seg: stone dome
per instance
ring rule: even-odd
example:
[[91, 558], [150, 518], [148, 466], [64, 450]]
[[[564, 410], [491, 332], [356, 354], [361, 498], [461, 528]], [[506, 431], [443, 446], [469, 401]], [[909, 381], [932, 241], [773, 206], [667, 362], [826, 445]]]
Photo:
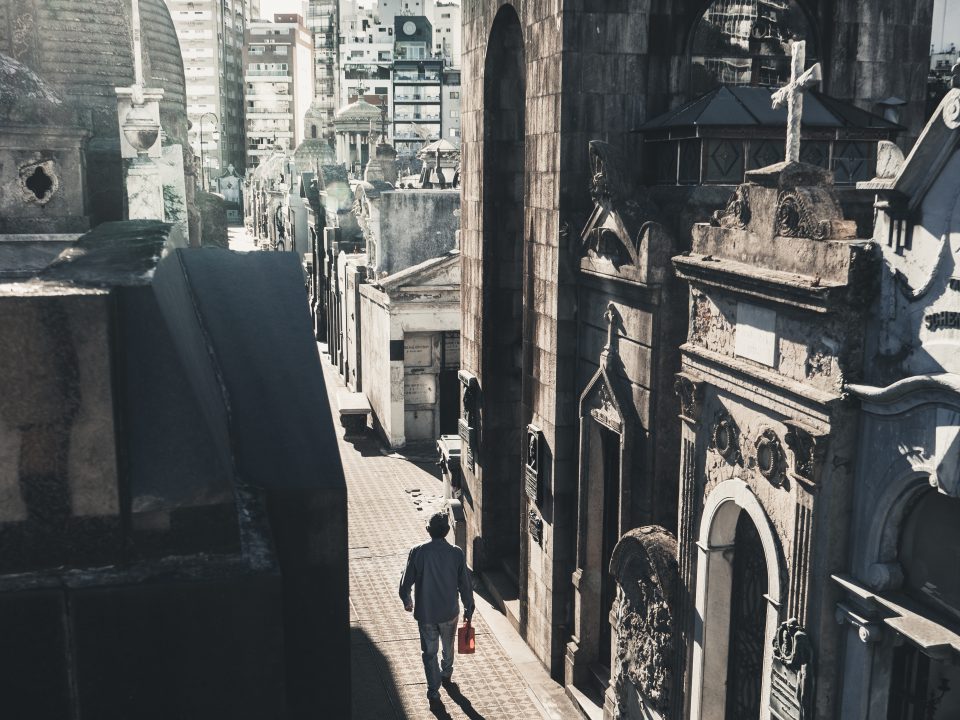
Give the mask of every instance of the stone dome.
[[306, 172], [315, 170], [317, 166], [336, 164], [335, 152], [326, 140], [319, 138], [306, 140], [297, 147], [294, 153], [294, 158], [298, 172]]
[[72, 107], [63, 101], [53, 88], [29, 68], [10, 57], [0, 53], [0, 121], [18, 124], [50, 126], [76, 125], [78, 121]]
[[[0, 14], [17, 32], [0, 32], [0, 51], [30, 69], [66, 103], [76, 108], [84, 126], [92, 135], [87, 152], [88, 184], [93, 224], [123, 218], [124, 192], [115, 88], [133, 85], [134, 79], [130, 0], [0, 0]], [[164, 97], [160, 105], [162, 123], [167, 136], [176, 142], [186, 143], [188, 125], [184, 71], [174, 24], [163, 0], [140, 0], [145, 80], [148, 86], [164, 88]]]
[[372, 120], [376, 125], [381, 119], [381, 109], [367, 102], [362, 97], [356, 101], [349, 104], [337, 111], [334, 122], [336, 126], [358, 123], [368, 126]]

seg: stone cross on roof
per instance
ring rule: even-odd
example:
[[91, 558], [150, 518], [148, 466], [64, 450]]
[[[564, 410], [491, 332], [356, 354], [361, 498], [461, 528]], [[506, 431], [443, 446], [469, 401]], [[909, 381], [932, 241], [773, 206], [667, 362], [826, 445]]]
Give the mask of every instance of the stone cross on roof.
[[774, 94], [772, 99], [774, 108], [779, 108], [786, 102], [788, 109], [788, 114], [786, 138], [786, 162], [798, 163], [800, 159], [801, 126], [803, 107], [803, 92], [809, 86], [821, 81], [821, 66], [818, 62], [804, 72], [805, 60], [805, 41], [792, 41], [792, 52], [791, 79], [789, 83]]
[[142, 104], [143, 100], [143, 92], [145, 88], [143, 69], [142, 41], [140, 15], [139, 8], [139, 0], [131, 0], [131, 16], [132, 34], [134, 66], [135, 78], [133, 88], [134, 104]]

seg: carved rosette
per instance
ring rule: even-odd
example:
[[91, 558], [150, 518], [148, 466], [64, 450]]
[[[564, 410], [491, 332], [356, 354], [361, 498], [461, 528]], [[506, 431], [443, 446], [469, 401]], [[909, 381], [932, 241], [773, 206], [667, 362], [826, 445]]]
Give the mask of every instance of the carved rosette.
[[714, 424], [711, 434], [711, 447], [730, 464], [738, 464], [742, 462], [742, 456], [740, 448], [740, 434], [739, 429], [732, 417], [728, 414], [724, 414]]
[[775, 233], [780, 236], [787, 237], [807, 238], [817, 240], [824, 240], [830, 236], [832, 227], [829, 221], [822, 221], [817, 218], [810, 208], [800, 191], [782, 191], [778, 197], [775, 219]]
[[779, 439], [775, 432], [771, 429], [765, 429], [755, 442], [757, 467], [761, 475], [776, 487], [781, 487], [785, 481], [786, 457]]
[[669, 712], [674, 686], [675, 671], [674, 634], [675, 598], [679, 580], [676, 539], [661, 527], [652, 526], [631, 530], [620, 539], [611, 556], [610, 571], [617, 579], [618, 587], [615, 611], [616, 652], [612, 681], [616, 703], [614, 720], [626, 719], [631, 695], [639, 694], [644, 705], [662, 714]]
[[751, 213], [749, 204], [748, 191], [744, 185], [739, 185], [724, 210], [715, 212], [711, 220], [711, 224], [718, 227], [736, 229], [745, 229], [751, 220]]
[[704, 391], [704, 383], [685, 373], [677, 373], [675, 377], [674, 389], [680, 400], [681, 412], [681, 418], [696, 424], [701, 419]]

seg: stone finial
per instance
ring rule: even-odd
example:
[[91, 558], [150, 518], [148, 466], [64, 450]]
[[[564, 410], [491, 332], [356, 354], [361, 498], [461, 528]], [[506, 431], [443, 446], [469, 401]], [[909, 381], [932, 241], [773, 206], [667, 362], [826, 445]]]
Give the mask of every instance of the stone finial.
[[604, 317], [608, 324], [607, 337], [607, 341], [601, 354], [601, 364], [606, 367], [609, 357], [618, 353], [617, 339], [617, 326], [622, 320], [621, 316], [614, 303], [610, 301], [604, 314]]

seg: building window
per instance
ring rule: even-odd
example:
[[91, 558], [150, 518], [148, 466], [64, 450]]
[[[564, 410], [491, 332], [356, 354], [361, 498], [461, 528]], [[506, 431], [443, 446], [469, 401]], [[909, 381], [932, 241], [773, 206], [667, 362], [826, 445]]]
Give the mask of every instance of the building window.
[[449, 94], [449, 98], [452, 99], [459, 99], [460, 97], [460, 92], [458, 91], [450, 91]]
[[450, 118], [459, 118], [459, 111], [455, 110], [451, 110], [450, 113]]
[[780, 86], [790, 77], [790, 42], [795, 39], [808, 41], [807, 62], [815, 60], [816, 50], [810, 43], [816, 38], [808, 18], [800, 6], [793, 0], [715, 0], [704, 13], [696, 27], [691, 55], [691, 83], [694, 96], [698, 96], [719, 85], [749, 85]]

